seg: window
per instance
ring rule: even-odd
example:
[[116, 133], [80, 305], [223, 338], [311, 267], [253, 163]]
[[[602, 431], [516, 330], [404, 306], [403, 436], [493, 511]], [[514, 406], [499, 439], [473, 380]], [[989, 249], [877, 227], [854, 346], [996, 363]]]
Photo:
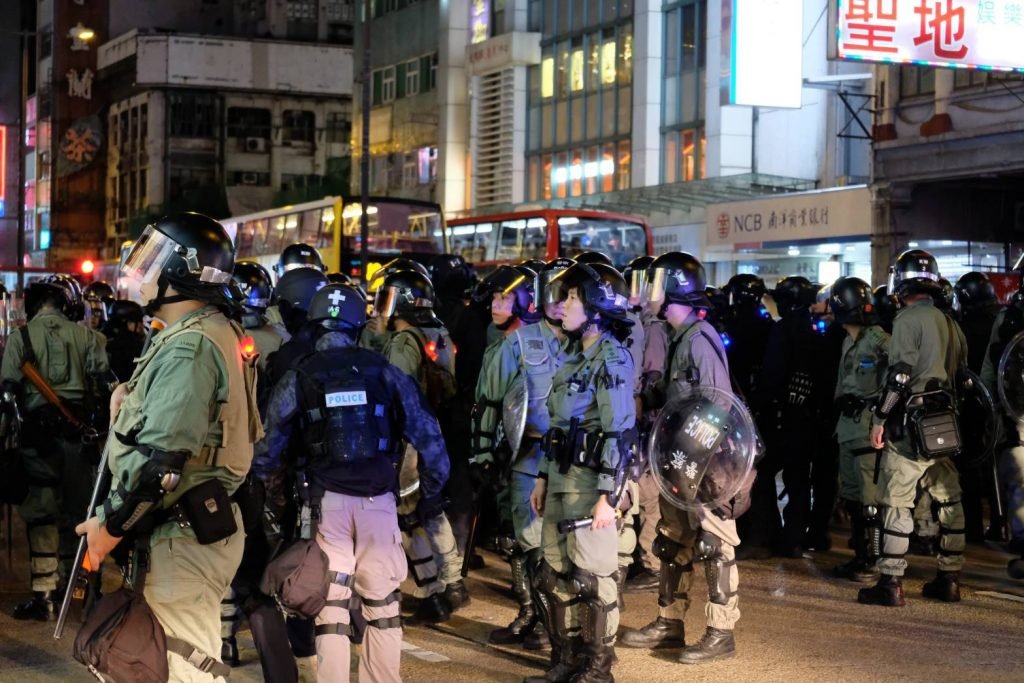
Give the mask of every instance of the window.
[[271, 177], [270, 173], [264, 172], [236, 171], [229, 171], [227, 177], [228, 185], [271, 186]]
[[396, 95], [395, 67], [387, 67], [382, 70], [382, 103], [388, 103], [394, 100]]
[[703, 128], [697, 129], [687, 129], [670, 131], [664, 135], [663, 156], [663, 171], [662, 178], [665, 183], [687, 182], [703, 178], [705, 157], [704, 150], [706, 142]]
[[418, 60], [409, 61], [405, 66], [405, 91], [407, 96], [412, 96], [418, 94], [420, 89], [420, 70]]
[[[664, 37], [662, 135], [662, 181], [666, 183], [684, 182], [704, 178], [704, 157], [705, 75], [706, 31], [706, 0], [683, 0], [664, 12]], [[622, 41], [623, 51], [631, 53], [632, 41]]]
[[188, 167], [172, 166], [169, 173], [169, 200], [181, 199], [186, 191], [212, 186], [215, 181], [215, 174], [214, 169], [205, 167]]
[[303, 142], [310, 143], [314, 142], [315, 128], [315, 116], [313, 112], [301, 110], [284, 110], [282, 117], [282, 142]]
[[900, 71], [900, 97], [912, 97], [920, 95], [931, 94], [935, 92], [935, 69], [930, 67], [906, 66], [901, 66]]
[[396, 66], [396, 99], [403, 99], [406, 95], [406, 77], [407, 63], [401, 63]]
[[584, 54], [581, 46], [572, 50], [570, 62], [570, 79], [569, 84], [571, 92], [579, 92], [583, 90], [584, 86]]
[[408, 188], [418, 185], [419, 175], [418, 153], [409, 153], [404, 156], [402, 172], [402, 187]]
[[353, 0], [327, 0], [326, 6], [327, 22], [352, 22], [354, 19], [354, 13]]
[[327, 112], [325, 129], [328, 143], [349, 143], [351, 139], [351, 116], [350, 112], [335, 112]]
[[289, 22], [316, 22], [317, 18], [317, 4], [316, 0], [288, 0], [287, 5], [287, 17]]
[[541, 97], [546, 98], [554, 97], [554, 59], [551, 57], [547, 57], [542, 60], [541, 69]]
[[[217, 137], [219, 127], [218, 102], [214, 95], [190, 93], [173, 93], [169, 95], [170, 107], [169, 119], [170, 123], [170, 136], [175, 137], [210, 138]], [[127, 126], [126, 114], [122, 114], [122, 134], [126, 130]]]
[[229, 107], [227, 117], [227, 131], [228, 137], [241, 138], [260, 138], [269, 139], [271, 135], [271, 110], [261, 108]]
[[372, 101], [374, 105], [382, 104], [383, 84], [383, 74], [382, 70], [374, 70], [372, 77]]
[[[954, 71], [954, 89], [961, 89], [995, 85], [1001, 82], [1010, 81], [1019, 81], [1024, 79], [1024, 75], [1017, 72], [999, 72], [976, 70], [958, 69]], [[1006, 91], [1000, 84], [999, 89]]]

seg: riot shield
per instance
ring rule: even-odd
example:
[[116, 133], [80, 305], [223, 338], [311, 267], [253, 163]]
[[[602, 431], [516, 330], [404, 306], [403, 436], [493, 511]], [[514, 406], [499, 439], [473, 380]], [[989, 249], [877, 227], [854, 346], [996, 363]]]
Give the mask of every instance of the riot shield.
[[399, 466], [399, 499], [400, 504], [411, 500], [413, 495], [419, 491], [420, 483], [418, 471], [418, 452], [410, 445], [406, 445], [404, 453]]
[[714, 387], [685, 385], [665, 406], [656, 419], [649, 438], [649, 453], [652, 473], [661, 492], [671, 504], [684, 510], [696, 512], [724, 507], [749, 484], [754, 464], [759, 451], [759, 439], [751, 415], [742, 401], [731, 393]]
[[514, 458], [518, 453], [525, 430], [529, 403], [528, 386], [524, 376], [521, 372], [514, 381], [510, 389], [503, 398], [502, 405], [502, 427]]
[[1018, 422], [1024, 420], [1024, 331], [1016, 335], [1007, 345], [1000, 359], [997, 375], [997, 390], [1002, 407], [1008, 416]]
[[994, 453], [999, 433], [999, 419], [994, 401], [988, 389], [974, 372], [964, 368], [958, 373], [956, 393], [958, 404], [959, 428], [964, 446], [956, 458], [956, 462], [959, 468], [974, 468], [987, 464]]

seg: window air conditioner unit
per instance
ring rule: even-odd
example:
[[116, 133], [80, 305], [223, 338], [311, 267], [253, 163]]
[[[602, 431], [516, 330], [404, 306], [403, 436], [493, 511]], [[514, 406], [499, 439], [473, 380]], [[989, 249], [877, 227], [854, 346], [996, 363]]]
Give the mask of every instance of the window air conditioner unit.
[[243, 172], [241, 175], [241, 184], [246, 185], [255, 185], [259, 183], [259, 177], [258, 173], [252, 172]]
[[246, 152], [253, 153], [261, 153], [266, 151], [266, 139], [258, 137], [248, 137], [244, 139], [244, 148]]

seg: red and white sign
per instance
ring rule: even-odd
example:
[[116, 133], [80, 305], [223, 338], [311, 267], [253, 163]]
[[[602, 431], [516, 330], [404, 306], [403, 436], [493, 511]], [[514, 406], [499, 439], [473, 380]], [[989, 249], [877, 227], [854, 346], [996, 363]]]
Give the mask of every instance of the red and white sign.
[[849, 60], [909, 63], [1002, 70], [1024, 70], [1024, 0], [830, 0], [830, 57]]

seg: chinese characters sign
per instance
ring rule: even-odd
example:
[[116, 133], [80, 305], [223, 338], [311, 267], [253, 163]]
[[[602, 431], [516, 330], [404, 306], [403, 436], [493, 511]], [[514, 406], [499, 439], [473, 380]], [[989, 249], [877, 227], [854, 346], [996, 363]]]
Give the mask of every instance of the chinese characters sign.
[[871, 230], [871, 215], [870, 192], [865, 186], [779, 195], [768, 198], [714, 205], [706, 207], [706, 237], [708, 246], [829, 238], [847, 237], [868, 234]]
[[489, 0], [470, 0], [470, 22], [471, 44], [475, 44], [487, 40], [490, 33], [489, 27], [490, 19], [490, 4]]
[[1024, 70], [1024, 0], [833, 0], [830, 16], [830, 58], [883, 62], [899, 62], [1003, 70]]

